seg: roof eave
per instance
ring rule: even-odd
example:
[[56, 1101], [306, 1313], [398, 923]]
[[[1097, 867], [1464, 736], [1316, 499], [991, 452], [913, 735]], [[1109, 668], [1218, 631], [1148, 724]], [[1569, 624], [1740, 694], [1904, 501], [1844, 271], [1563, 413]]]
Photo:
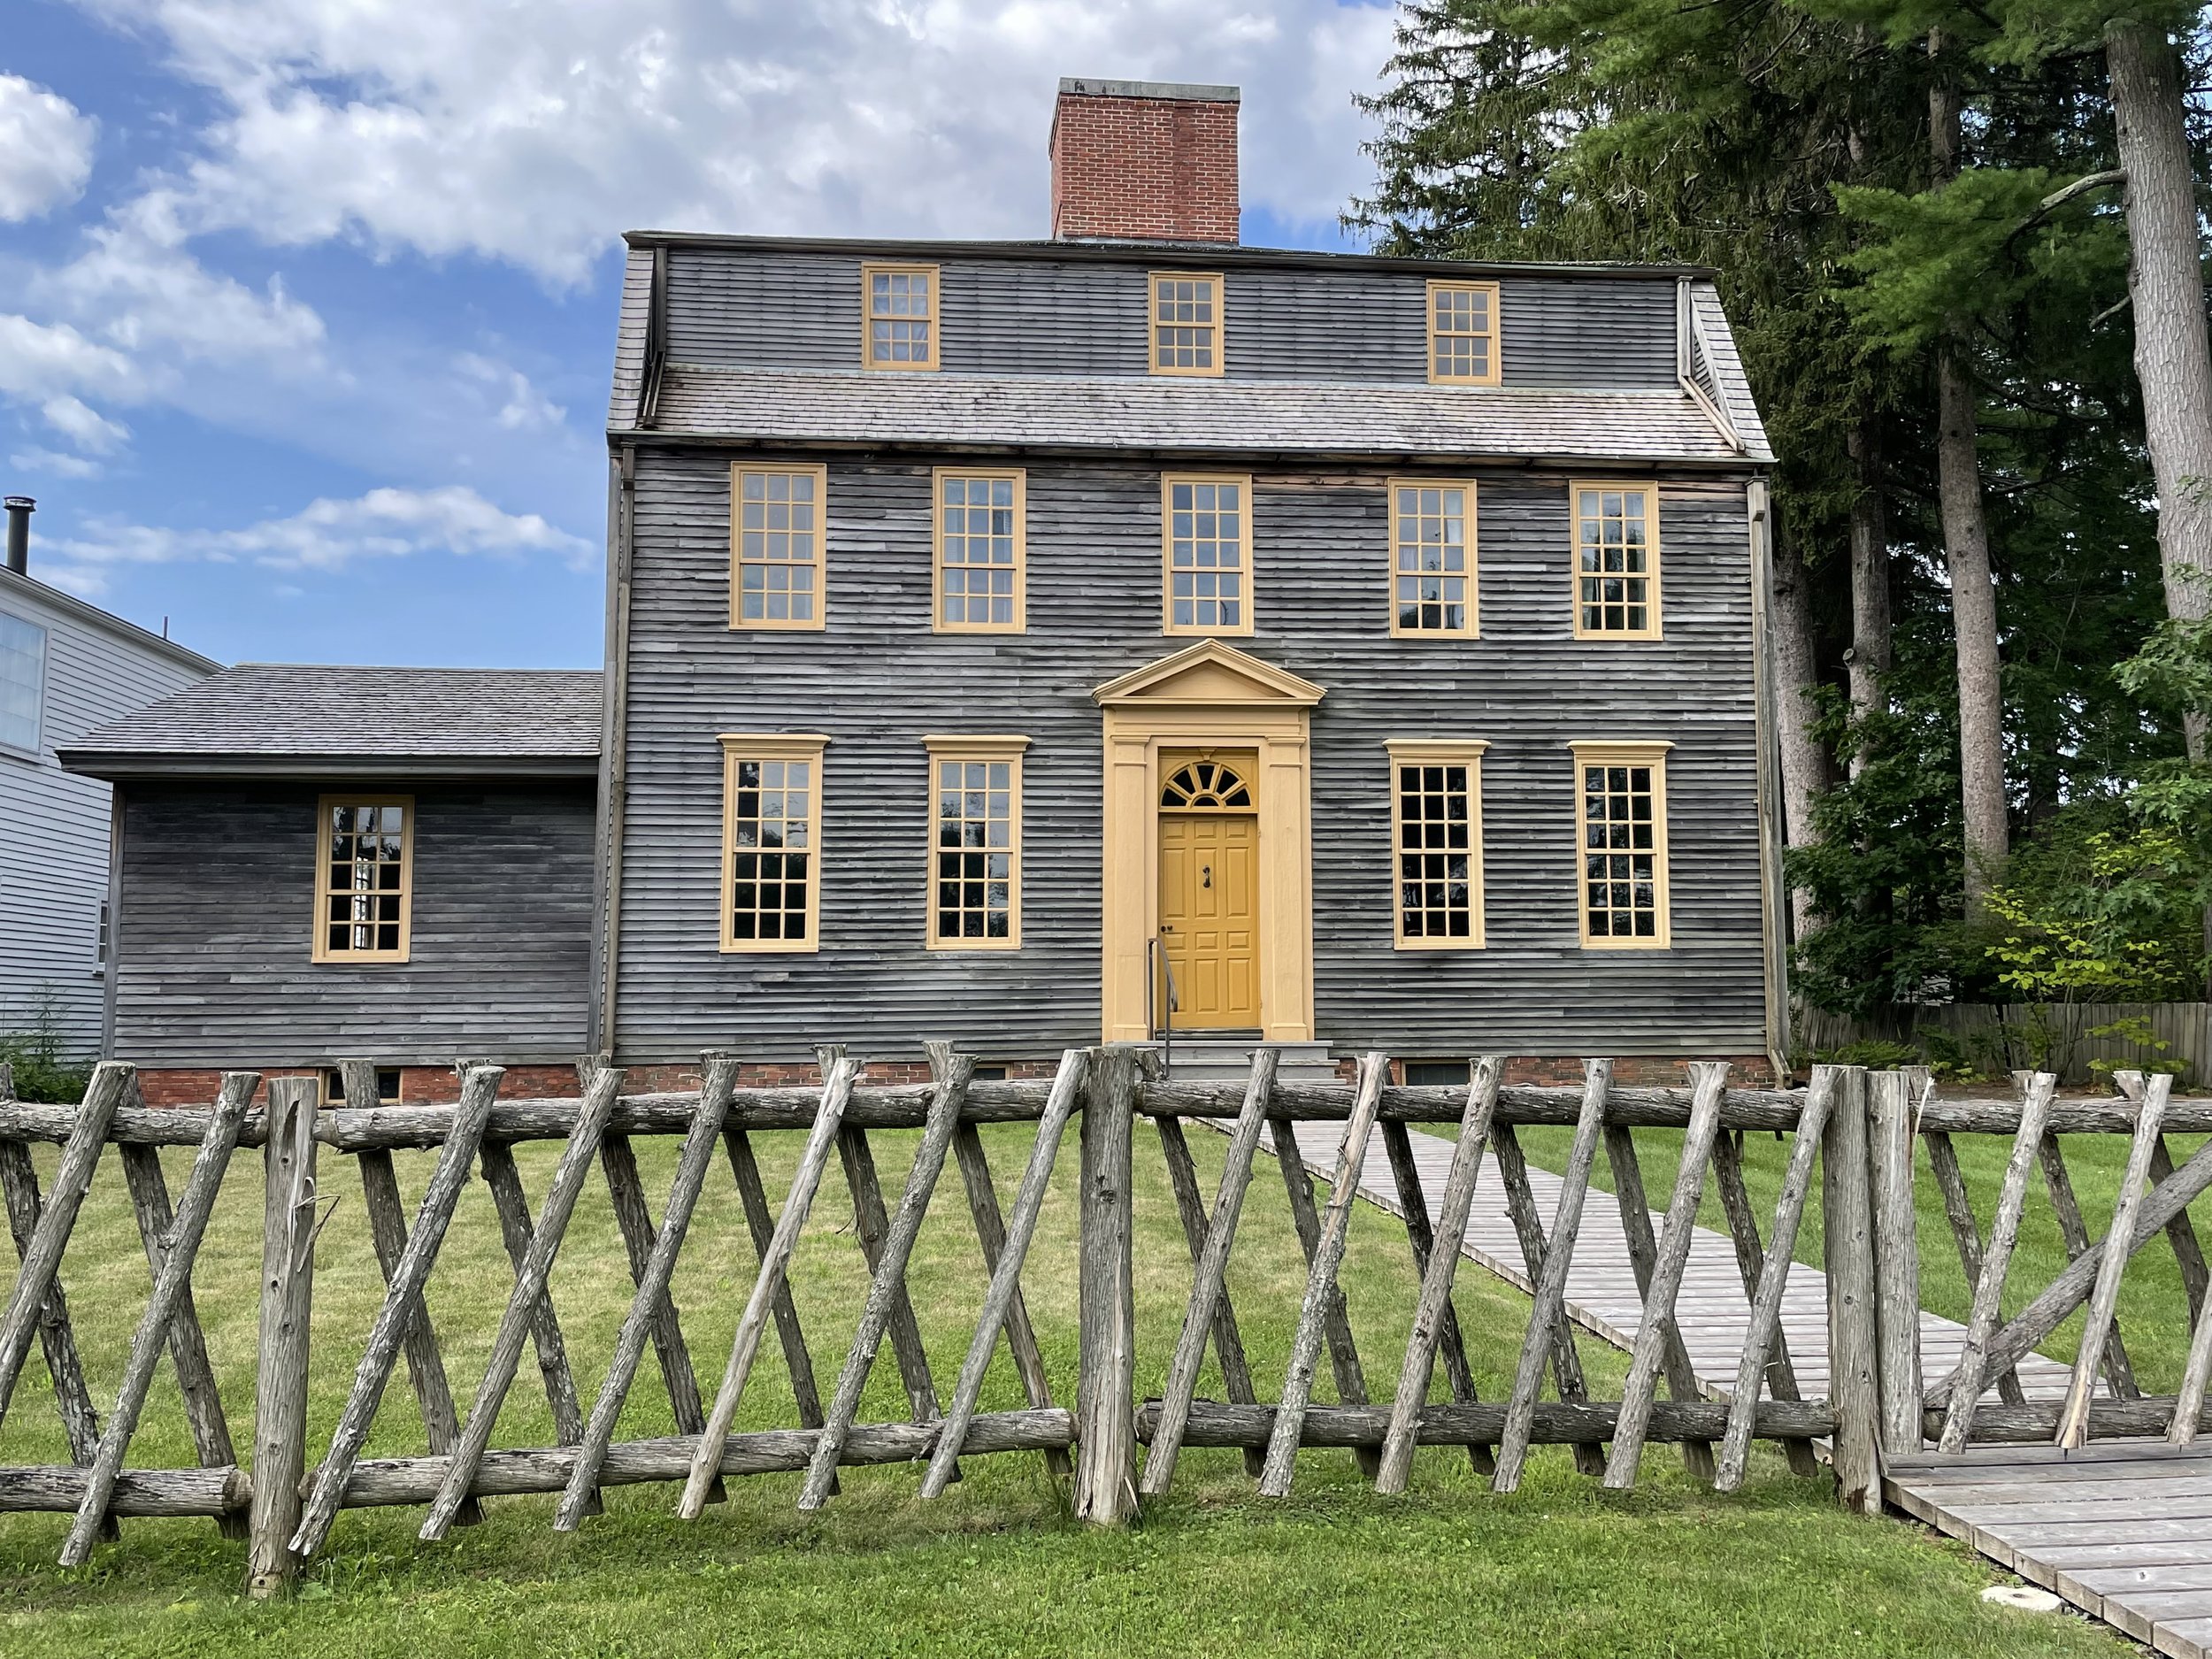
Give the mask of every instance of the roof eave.
[[115, 615], [39, 580], [0, 566], [0, 592], [14, 589], [32, 599], [52, 607], [88, 626], [100, 628], [186, 668], [209, 674], [219, 672], [225, 664]]
[[598, 753], [548, 756], [366, 756], [334, 753], [267, 755], [75, 749], [58, 750], [59, 764], [68, 772], [111, 781], [211, 779], [305, 780], [324, 779], [517, 779], [595, 778], [599, 769]]

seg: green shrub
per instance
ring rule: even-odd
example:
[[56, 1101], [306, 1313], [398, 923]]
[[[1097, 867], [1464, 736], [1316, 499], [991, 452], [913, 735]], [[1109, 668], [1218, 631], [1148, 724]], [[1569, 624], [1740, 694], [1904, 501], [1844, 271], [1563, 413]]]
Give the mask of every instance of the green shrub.
[[15, 1094], [25, 1102], [72, 1104], [81, 1101], [90, 1077], [91, 1066], [69, 1061], [64, 1055], [61, 1040], [50, 1008], [41, 1008], [28, 1030], [12, 1033], [0, 1031], [0, 1064], [12, 1067]]

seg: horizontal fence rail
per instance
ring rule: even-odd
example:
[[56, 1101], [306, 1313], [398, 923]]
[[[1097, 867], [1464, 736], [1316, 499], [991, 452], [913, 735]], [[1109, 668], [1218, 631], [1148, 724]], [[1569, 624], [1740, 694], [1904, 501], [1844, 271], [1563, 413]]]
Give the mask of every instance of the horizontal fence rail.
[[[2021, 1076], [2015, 1099], [1935, 1100], [1926, 1073], [1819, 1066], [1805, 1090], [1731, 1088], [1724, 1064], [1694, 1065], [1687, 1088], [1623, 1087], [1594, 1059], [1579, 1088], [1505, 1085], [1503, 1056], [1475, 1061], [1464, 1087], [1398, 1087], [1386, 1055], [1360, 1056], [1344, 1084], [1286, 1084], [1265, 1048], [1240, 1083], [1174, 1080], [1141, 1045], [1069, 1051], [1048, 1079], [979, 1082], [972, 1058], [933, 1041], [928, 1084], [874, 1087], [840, 1047], [822, 1048], [818, 1086], [741, 1088], [733, 1061], [709, 1055], [696, 1092], [623, 1094], [620, 1069], [580, 1060], [578, 1098], [501, 1099], [502, 1069], [464, 1060], [453, 1104], [326, 1108], [315, 1079], [272, 1079], [229, 1073], [210, 1108], [147, 1109], [129, 1065], [102, 1064], [77, 1107], [19, 1102], [0, 1066], [0, 1180], [20, 1264], [0, 1321], [0, 1425], [35, 1346], [51, 1379], [72, 1463], [0, 1466], [0, 1510], [71, 1513], [64, 1561], [84, 1562], [122, 1518], [209, 1517], [245, 1542], [249, 1583], [273, 1594], [318, 1555], [346, 1509], [420, 1506], [426, 1540], [479, 1520], [484, 1500], [549, 1494], [557, 1530], [586, 1525], [608, 1487], [665, 1482], [692, 1520], [743, 1476], [793, 1473], [803, 1510], [836, 1497], [841, 1469], [914, 1463], [924, 1498], [943, 1495], [971, 1456], [1036, 1455], [1086, 1521], [1116, 1523], [1171, 1486], [1185, 1448], [1236, 1448], [1263, 1497], [1291, 1493], [1302, 1448], [1343, 1448], [1382, 1494], [1408, 1489], [1417, 1447], [1453, 1447], [1495, 1492], [1514, 1491], [1535, 1446], [1567, 1446], [1578, 1470], [1617, 1488], [1634, 1485], [1648, 1446], [1671, 1446], [1694, 1479], [1733, 1491], [1764, 1440], [1803, 1476], [1829, 1458], [1847, 1505], [1879, 1507], [1882, 1459], [1978, 1444], [2198, 1432], [2212, 1360], [2206, 1266], [2186, 1207], [2212, 1184], [2212, 1140], [2177, 1164], [2167, 1137], [2212, 1132], [2212, 1102], [2173, 1099], [2171, 1079], [2120, 1072], [2113, 1098], [2058, 1101], [2055, 1078]], [[265, 1212], [250, 1463], [234, 1447], [191, 1294], [217, 1187], [242, 1150], [260, 1153]], [[106, 1147], [117, 1146], [153, 1279], [111, 1410], [96, 1410], [59, 1268]], [[347, 1176], [357, 1178], [384, 1294], [366, 1329], [335, 1336], [355, 1370], [327, 1444], [307, 1439], [307, 1340], [320, 1227]], [[512, 1274], [473, 1395], [457, 1399], [426, 1299], [461, 1194], [478, 1178], [488, 1187]], [[1533, 1304], [1503, 1398], [1480, 1399], [1453, 1291], [1478, 1185], [1494, 1183], [1511, 1221]], [[580, 1391], [549, 1285], [579, 1203], [603, 1184], [634, 1291], [597, 1390]], [[1592, 1399], [1567, 1294], [1601, 1157], [1641, 1310], [1619, 1400]], [[728, 1353], [710, 1366], [690, 1346], [671, 1286], [704, 1192], [718, 1178], [733, 1184], [752, 1256]], [[1148, 1189], [1171, 1192], [1193, 1274], [1160, 1398], [1137, 1399], [1133, 1209], [1141, 1141]], [[982, 1262], [979, 1317], [948, 1394], [926, 1355], [908, 1276], [926, 1220], [941, 1204], [964, 1208]], [[2128, 1258], [2162, 1233], [2178, 1262], [2194, 1330], [2177, 1393], [2147, 1397], [2134, 1381], [2116, 1310]], [[1078, 1361], [1073, 1397], [1055, 1397], [1022, 1279], [1062, 1156], [1077, 1159]], [[866, 1279], [831, 1366], [818, 1372], [789, 1278], [802, 1228], [833, 1181], [845, 1187]], [[1725, 1217], [1748, 1322], [1733, 1377], [1701, 1384], [1678, 1323], [1701, 1206], [1710, 1196]], [[1940, 1379], [1922, 1375], [1916, 1141], [1936, 1183], [1973, 1300], [1962, 1358]], [[1304, 1268], [1277, 1395], [1262, 1394], [1229, 1289], [1240, 1250], [1294, 1246]], [[1342, 1278], [1353, 1232], [1402, 1226], [1414, 1311], [1402, 1347], [1361, 1354]], [[1827, 1393], [1804, 1398], [1780, 1315], [1816, 1194], [1828, 1288]], [[127, 1455], [163, 1358], [176, 1373], [200, 1468], [129, 1468]], [[2039, 1171], [2071, 1262], [2052, 1284], [2002, 1312], [2032, 1177]], [[2073, 1194], [2062, 1136], [2128, 1136], [2118, 1204], [2099, 1237]], [[2087, 1331], [2063, 1396], [2028, 1397], [2022, 1363], [2085, 1304]], [[557, 1444], [493, 1445], [501, 1409], [533, 1355]], [[799, 1425], [741, 1431], [737, 1419], [772, 1331]], [[2010, 1154], [1984, 1233], [1954, 1137], [2005, 1136]], [[365, 1455], [380, 1405], [403, 1368], [424, 1455]], [[618, 1431], [649, 1350], [678, 1433], [624, 1440]], [[1572, 1131], [1555, 1201], [1540, 1205], [1519, 1131], [1539, 1125]], [[1744, 1174], [1747, 1132], [1789, 1137], [1771, 1215], [1755, 1210]], [[1276, 1160], [1289, 1221], [1279, 1240], [1256, 1234], [1246, 1204], [1262, 1152]], [[1037, 1126], [1006, 1205], [979, 1126]], [[905, 1422], [861, 1421], [866, 1384], [887, 1348], [910, 1413]], [[1646, 1189], [1635, 1130], [1680, 1131], [1675, 1178], [1663, 1192]], [[901, 1189], [886, 1190], [869, 1135], [918, 1131]], [[668, 1191], [647, 1193], [634, 1140], [680, 1136]], [[1003, 1344], [1022, 1391], [1018, 1409], [981, 1409], [985, 1376]], [[786, 1134], [797, 1156], [787, 1190], [769, 1192], [754, 1137]], [[511, 1148], [559, 1141], [558, 1160], [534, 1207]], [[412, 1211], [402, 1201], [393, 1151], [437, 1154]], [[1321, 1124], [1333, 1149], [1324, 1194], [1297, 1147], [1297, 1125]], [[1202, 1188], [1191, 1129], [1223, 1135], [1220, 1179]], [[173, 1208], [157, 1152], [196, 1148], [183, 1195]], [[1456, 1125], [1448, 1153], [1417, 1151], [1420, 1124]], [[342, 1063], [347, 1095], [373, 1094], [373, 1062]], [[1354, 1203], [1378, 1160], [1386, 1207]], [[59, 1148], [43, 1194], [29, 1147]], [[1210, 1353], [1227, 1401], [1196, 1393]]]

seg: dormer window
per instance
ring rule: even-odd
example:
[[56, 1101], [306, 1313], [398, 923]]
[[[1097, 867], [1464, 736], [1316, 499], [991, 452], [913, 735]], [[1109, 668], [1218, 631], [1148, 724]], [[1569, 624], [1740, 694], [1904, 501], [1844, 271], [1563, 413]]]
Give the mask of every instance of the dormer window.
[[935, 265], [863, 265], [862, 273], [864, 296], [864, 364], [870, 369], [901, 371], [935, 371], [938, 367], [937, 301], [940, 274]]
[[1150, 279], [1151, 372], [1172, 375], [1219, 376], [1223, 363], [1223, 277], [1217, 273], [1154, 273]]
[[1428, 285], [1430, 349], [1430, 380], [1432, 383], [1495, 386], [1500, 382], [1499, 319], [1499, 286], [1494, 282], [1432, 280]]

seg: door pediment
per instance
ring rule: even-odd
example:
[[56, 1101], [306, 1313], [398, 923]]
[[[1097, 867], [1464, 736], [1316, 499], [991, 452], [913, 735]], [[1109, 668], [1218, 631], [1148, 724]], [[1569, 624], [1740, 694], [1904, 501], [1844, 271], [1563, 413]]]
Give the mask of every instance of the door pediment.
[[1091, 695], [1101, 707], [1142, 706], [1156, 708], [1268, 705], [1311, 708], [1325, 695], [1325, 688], [1238, 649], [1208, 639], [1096, 687]]

